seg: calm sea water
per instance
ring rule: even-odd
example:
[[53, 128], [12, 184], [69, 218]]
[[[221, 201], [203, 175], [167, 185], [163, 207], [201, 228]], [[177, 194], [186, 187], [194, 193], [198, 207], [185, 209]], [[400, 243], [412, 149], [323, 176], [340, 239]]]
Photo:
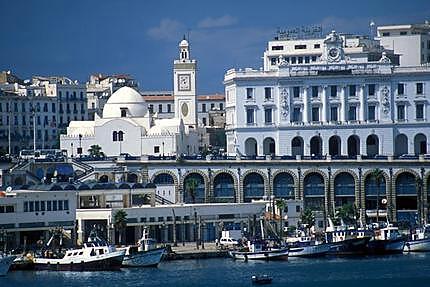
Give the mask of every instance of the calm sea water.
[[309, 259], [291, 258], [286, 262], [243, 262], [226, 259], [216, 259], [194, 260], [163, 262], [158, 268], [140, 269], [125, 269], [115, 272], [77, 272], [21, 271], [9, 273], [6, 277], [0, 277], [0, 286], [32, 286], [97, 286], [101, 287], [122, 286], [213, 286], [221, 287], [234, 286], [251, 286], [251, 276], [255, 274], [268, 274], [274, 278], [271, 286], [311, 286], [315, 287], [326, 286], [346, 286], [350, 287], [357, 286], [365, 287], [378, 286], [408, 286], [430, 286], [430, 254], [407, 254], [392, 256], [356, 258], [335, 258]]

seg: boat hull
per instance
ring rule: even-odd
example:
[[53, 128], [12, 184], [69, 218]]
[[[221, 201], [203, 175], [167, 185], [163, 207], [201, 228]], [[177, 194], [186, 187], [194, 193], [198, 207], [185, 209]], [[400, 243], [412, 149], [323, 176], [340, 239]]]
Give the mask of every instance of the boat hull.
[[0, 257], [0, 276], [5, 276], [13, 262], [16, 257], [11, 255], [9, 256]]
[[160, 262], [165, 251], [165, 248], [158, 248], [152, 250], [146, 251], [142, 251], [132, 255], [125, 255], [122, 264], [123, 267], [156, 267]]
[[402, 253], [404, 248], [405, 242], [402, 238], [397, 238], [399, 239], [383, 240], [370, 240], [368, 244], [367, 252], [370, 254], [389, 254]]
[[329, 251], [329, 254], [342, 256], [343, 255], [361, 255], [366, 253], [367, 251], [367, 246], [371, 238], [372, 237], [364, 237], [360, 238], [354, 238], [345, 240], [340, 242], [332, 243], [331, 247]]
[[229, 256], [236, 260], [242, 260], [246, 261], [251, 260], [284, 260], [288, 259], [289, 251], [288, 247], [287, 249], [270, 250], [266, 251], [252, 252], [229, 251]]
[[404, 247], [404, 251], [409, 252], [430, 252], [430, 238], [427, 238], [423, 239], [411, 241], [408, 241], [406, 242]]
[[107, 254], [104, 256], [95, 256], [96, 258], [74, 262], [72, 261], [60, 259], [36, 258], [34, 260], [34, 270], [43, 270], [66, 271], [106, 271], [117, 270], [121, 268], [124, 256], [124, 252], [114, 252], [111, 254]]
[[330, 249], [330, 245], [328, 244], [320, 244], [318, 245], [312, 245], [304, 246], [290, 247], [288, 256], [292, 257], [314, 257], [325, 256], [328, 252]]

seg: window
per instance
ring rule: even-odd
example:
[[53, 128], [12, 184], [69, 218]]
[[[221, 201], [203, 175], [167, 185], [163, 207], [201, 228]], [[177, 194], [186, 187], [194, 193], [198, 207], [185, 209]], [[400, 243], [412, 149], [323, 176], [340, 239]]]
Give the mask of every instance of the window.
[[273, 57], [269, 60], [271, 61], [271, 65], [276, 65], [277, 63], [277, 58]]
[[404, 95], [404, 84], [402, 83], [398, 83], [397, 91], [398, 95]]
[[369, 84], [368, 87], [368, 95], [371, 96], [375, 96], [375, 84]]
[[403, 104], [399, 104], [397, 107], [397, 119], [400, 121], [404, 121], [405, 119], [405, 105]]
[[51, 211], [51, 207], [52, 203], [51, 201], [47, 201], [47, 211]]
[[36, 212], [40, 211], [40, 205], [39, 201], [35, 201], [35, 210]]
[[296, 211], [297, 213], [301, 212], [301, 209], [299, 205], [296, 205]]
[[57, 200], [53, 200], [52, 203], [52, 211], [57, 211]]
[[306, 49], [306, 45], [295, 45], [295, 49]]
[[151, 114], [153, 113], [153, 104], [150, 104], [148, 109]]
[[401, 30], [400, 35], [407, 35], [407, 31], [402, 31]]
[[390, 33], [388, 32], [384, 32], [383, 31], [382, 36], [390, 36]]
[[22, 123], [25, 127], [26, 123], [26, 116], [22, 116]]
[[316, 56], [312, 56], [311, 59], [312, 62], [316, 62], [317, 58]]
[[26, 202], [28, 201], [24, 202], [24, 212], [28, 212], [28, 202]]
[[265, 100], [271, 100], [272, 98], [272, 89], [270, 87], [266, 87], [264, 88], [265, 94]]
[[213, 103], [211, 103], [211, 110], [214, 110], [215, 106], [215, 104]]
[[295, 107], [293, 110], [293, 117], [292, 121], [295, 122], [300, 122], [302, 121], [301, 116], [301, 111], [300, 107]]
[[368, 119], [369, 121], [373, 121], [376, 120], [375, 107], [374, 105], [370, 105], [372, 106], [368, 106]]
[[207, 120], [204, 116], [204, 118], [202, 118], [203, 125], [206, 126], [207, 124]]
[[331, 86], [330, 87], [330, 91], [331, 97], [336, 97], [337, 95], [337, 86], [333, 85]]
[[272, 46], [272, 50], [282, 50], [285, 48], [282, 46]]
[[265, 108], [265, 123], [267, 124], [271, 124], [272, 122], [272, 110], [271, 108], [267, 108], [266, 110]]
[[312, 86], [312, 97], [314, 98], [318, 97], [318, 86]]
[[160, 113], [164, 113], [163, 112], [162, 104], [159, 104], [158, 108], [158, 112]]
[[314, 122], [318, 122], [320, 118], [319, 117], [319, 107], [312, 107], [312, 121]]
[[171, 113], [171, 104], [167, 104], [167, 112], [170, 113]]
[[48, 104], [46, 103], [44, 103], [43, 112], [48, 112]]
[[62, 200], [58, 200], [58, 210], [63, 210], [63, 201]]
[[113, 131], [112, 136], [112, 138], [114, 142], [117, 141], [118, 141], [118, 135], [117, 131]]
[[356, 85], [350, 85], [349, 88], [349, 97], [355, 97], [356, 95]]
[[154, 153], [159, 153], [160, 151], [160, 147], [158, 146], [154, 146]]
[[295, 98], [299, 98], [300, 94], [300, 87], [296, 86], [294, 87], [293, 88], [293, 97]]
[[247, 124], [254, 124], [254, 109], [248, 109], [246, 110], [247, 116]]
[[26, 108], [25, 103], [22, 103], [21, 106], [21, 110], [22, 112], [26, 112]]
[[52, 103], [51, 105], [51, 109], [54, 114], [56, 111], [56, 107], [55, 103]]
[[34, 211], [34, 203], [35, 202], [31, 201], [29, 203], [29, 211], [32, 212]]
[[338, 121], [338, 108], [337, 106], [333, 106], [332, 108], [331, 106], [330, 120], [333, 121]]
[[246, 91], [247, 99], [253, 99], [254, 97], [254, 89], [252, 88], [246, 88]]
[[220, 110], [223, 110], [224, 109], [223, 104], [224, 103], [220, 103], [219, 106]]
[[349, 106], [349, 120], [351, 121], [355, 121], [356, 119], [356, 106]]
[[298, 57], [298, 63], [301, 64], [303, 63], [303, 57]]
[[305, 63], [309, 63], [310, 61], [310, 60], [309, 56], [305, 56]]
[[420, 95], [423, 94], [423, 83], [416, 83], [416, 94]]
[[40, 211], [45, 211], [45, 201], [40, 201]]
[[124, 141], [124, 132], [123, 131], [119, 131], [118, 134], [118, 141]]
[[416, 119], [419, 120], [423, 120], [424, 118], [424, 104], [421, 103], [416, 105]]
[[68, 200], [64, 200], [63, 209], [65, 210], [69, 210], [69, 201]]

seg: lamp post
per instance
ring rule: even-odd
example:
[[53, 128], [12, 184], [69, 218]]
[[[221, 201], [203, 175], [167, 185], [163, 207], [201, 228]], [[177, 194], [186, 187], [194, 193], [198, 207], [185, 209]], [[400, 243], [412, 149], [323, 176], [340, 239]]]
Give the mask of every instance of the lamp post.
[[71, 144], [71, 155], [72, 159], [74, 155], [73, 152], [74, 152], [73, 149], [73, 141]]
[[165, 156], [164, 153], [164, 146], [165, 144], [163, 140], [162, 145], [162, 156], [163, 160]]
[[80, 134], [78, 135], [79, 139], [79, 144], [78, 153], [80, 157], [82, 154], [82, 134]]

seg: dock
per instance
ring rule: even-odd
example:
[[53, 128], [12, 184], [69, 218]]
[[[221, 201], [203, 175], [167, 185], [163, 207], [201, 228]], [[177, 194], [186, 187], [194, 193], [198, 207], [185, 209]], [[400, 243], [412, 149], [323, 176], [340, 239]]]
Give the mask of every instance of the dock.
[[179, 242], [177, 246], [171, 246], [171, 252], [168, 253], [165, 260], [176, 260], [195, 259], [218, 258], [224, 258], [228, 257], [228, 250], [217, 247], [215, 243], [205, 243], [203, 249], [200, 245], [198, 250], [195, 243], [187, 243], [183, 244]]

